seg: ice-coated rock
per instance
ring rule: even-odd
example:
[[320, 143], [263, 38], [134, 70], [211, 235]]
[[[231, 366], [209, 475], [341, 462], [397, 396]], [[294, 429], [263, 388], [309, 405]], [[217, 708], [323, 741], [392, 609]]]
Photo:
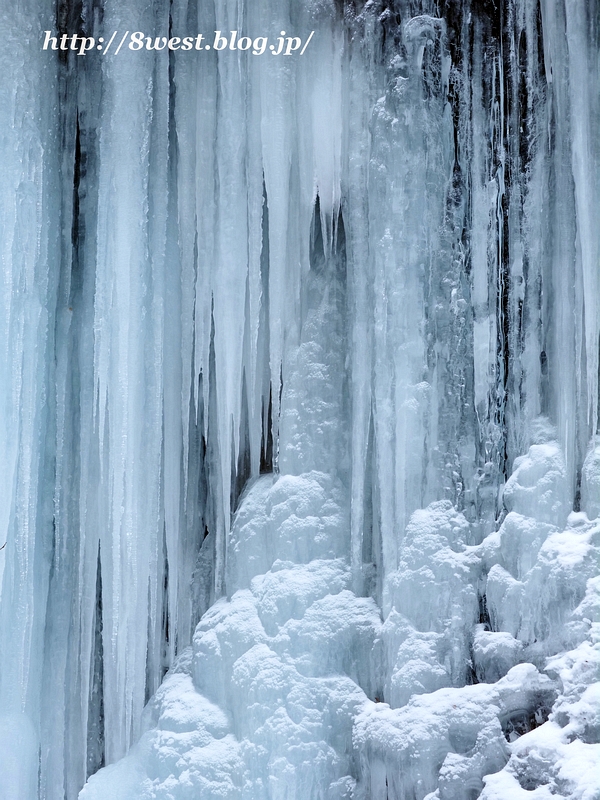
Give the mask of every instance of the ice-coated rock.
[[535, 444], [530, 447], [528, 453], [515, 459], [511, 476], [504, 487], [503, 498], [506, 508], [527, 517], [559, 527], [564, 526], [571, 507], [569, 486], [565, 467], [563, 454], [557, 441], [544, 444]]
[[399, 798], [414, 796], [420, 800], [437, 791], [440, 800], [458, 800], [467, 796], [477, 797], [483, 787], [483, 776], [503, 768], [509, 757], [508, 739], [515, 730], [522, 732], [534, 724], [536, 715], [547, 715], [555, 694], [554, 683], [528, 663], [514, 667], [509, 673], [494, 685], [483, 684], [454, 689], [446, 688], [415, 697], [404, 708], [392, 709], [386, 704], [368, 704], [355, 722], [354, 743], [361, 756], [362, 779], [360, 784], [365, 798], [384, 796], [386, 785], [390, 797]]
[[596, 519], [600, 514], [600, 443], [596, 440], [592, 444], [584, 462], [582, 469], [581, 484], [581, 507], [586, 513], [590, 520]]
[[[597, 800], [597, 679], [600, 462], [598, 439], [600, 307], [600, 124], [598, 0], [514, 0], [434, 2], [430, 0], [5, 0], [0, 15], [0, 796], [4, 800], [162, 800], [465, 800], [532, 796]], [[52, 32], [104, 39], [83, 57], [74, 49], [42, 47]], [[166, 40], [203, 33], [205, 49], [170, 49]], [[308, 46], [287, 55], [272, 55], [278, 38]], [[267, 38], [262, 56], [240, 45], [246, 36]], [[141, 49], [129, 48], [126, 31], [149, 36]], [[216, 30], [230, 43], [212, 47]]]
[[562, 688], [548, 720], [515, 740], [509, 747], [511, 755], [504, 769], [484, 778], [485, 788], [480, 796], [484, 800], [504, 800], [508, 797], [523, 800], [527, 798], [563, 798], [567, 800], [591, 800], [598, 795], [598, 765], [600, 757], [600, 683], [598, 679], [600, 664], [600, 647], [586, 641], [574, 650], [549, 660], [548, 672], [559, 677]]
[[344, 508], [342, 488], [324, 473], [312, 472], [300, 476], [284, 475], [274, 480], [272, 475], [263, 476], [258, 480], [237, 512], [228, 549], [228, 586], [234, 588], [249, 587], [252, 579], [269, 571], [274, 562], [306, 563], [319, 559], [334, 559], [347, 554], [344, 532], [348, 527], [348, 515]]
[[[244, 495], [233, 526], [231, 544], [237, 554], [258, 552], [268, 567], [263, 574], [247, 575], [245, 587], [213, 604], [197, 626], [192, 646], [171, 670], [145, 712], [145, 732], [126, 758], [94, 775], [81, 795], [82, 800], [99, 800], [107, 796], [137, 800], [218, 797], [245, 800], [321, 797], [329, 800], [414, 797], [418, 800], [454, 800], [535, 796], [586, 800], [597, 784], [587, 776], [598, 749], [598, 578], [594, 575], [599, 553], [600, 528], [583, 513], [571, 513], [564, 530], [514, 511], [480, 544], [470, 544], [470, 523], [445, 500], [413, 514], [401, 542], [399, 569], [390, 575], [386, 589], [392, 607], [383, 624], [375, 601], [351, 593], [348, 561], [331, 550], [294, 551], [289, 539], [277, 532], [291, 530], [289, 520], [308, 519], [315, 507], [329, 510], [329, 543], [341, 524], [338, 488], [316, 473], [301, 476], [257, 481]], [[540, 479], [548, 503], [552, 502], [543, 473]]]
[[177, 666], [167, 677], [145, 711], [145, 726], [148, 728], [126, 758], [106, 768], [92, 778], [81, 793], [82, 800], [98, 800], [109, 797], [119, 800], [170, 800], [174, 795], [185, 800], [218, 798], [228, 800], [240, 797], [244, 779], [244, 764], [240, 744], [234, 736], [227, 716], [216, 706], [195, 690], [190, 673], [188, 658], [186, 666]]
[[522, 642], [516, 639], [507, 632], [486, 630], [486, 624], [478, 624], [476, 629], [473, 641], [473, 658], [475, 670], [478, 680], [485, 683], [493, 683], [501, 678], [514, 666], [524, 659], [524, 647]]
[[[315, 797], [342, 800], [353, 796], [356, 770], [352, 741], [353, 721], [376, 690], [375, 668], [370, 653], [381, 626], [380, 611], [371, 598], [358, 598], [346, 588], [350, 579], [347, 561], [333, 557], [332, 532], [341, 524], [339, 506], [327, 496], [323, 485], [336, 492], [323, 476], [312, 473], [298, 477], [266, 478], [254, 484], [243, 497], [233, 528], [231, 549], [248, 557], [253, 547], [268, 564], [265, 573], [247, 577], [250, 587], [236, 590], [229, 599], [221, 598], [206, 612], [196, 629], [191, 647], [170, 672], [146, 710], [146, 732], [124, 760], [98, 773], [81, 794], [82, 800], [97, 800], [111, 796], [118, 798], [238, 798], [245, 800]], [[302, 552], [285, 534], [306, 519], [314, 530], [327, 528], [328, 513], [333, 521], [321, 541]], [[311, 552], [331, 558], [310, 559]]]
[[276, 560], [267, 574], [255, 577], [251, 584], [252, 592], [256, 599], [258, 612], [264, 628], [270, 635], [274, 635], [282, 625], [282, 621], [302, 618], [307, 609], [317, 600], [328, 594], [337, 594], [348, 587], [350, 580], [349, 570], [346, 562], [342, 559], [334, 560], [317, 560], [304, 564], [297, 564]]
[[[595, 562], [600, 544], [600, 525], [588, 522], [584, 514], [572, 514], [565, 530], [551, 530], [545, 526], [534, 523], [531, 519], [508, 516], [499, 531], [500, 543], [507, 532], [511, 539], [522, 537], [525, 541], [533, 534], [535, 543], [534, 550], [539, 547], [537, 558], [526, 573], [522, 573], [522, 565], [516, 571], [523, 576], [519, 581], [500, 563], [495, 563], [488, 574], [486, 589], [487, 606], [493, 629], [506, 632], [525, 643], [546, 642], [551, 650], [560, 646], [561, 636], [565, 639], [564, 626], [584, 596], [587, 582], [596, 572]], [[520, 548], [516, 545], [509, 561], [515, 564]], [[548, 534], [541, 544], [539, 533]], [[529, 552], [525, 558], [531, 563]]]
[[477, 579], [482, 563], [475, 549], [467, 544], [470, 538], [470, 524], [448, 501], [440, 501], [415, 512], [410, 519], [400, 546], [400, 561], [398, 569], [390, 575], [384, 589], [384, 606], [392, 605], [382, 630], [382, 639], [385, 662], [385, 698], [393, 707], [403, 705], [414, 692], [431, 692], [443, 686], [462, 685], [470, 668], [468, 652], [473, 627], [479, 615]]

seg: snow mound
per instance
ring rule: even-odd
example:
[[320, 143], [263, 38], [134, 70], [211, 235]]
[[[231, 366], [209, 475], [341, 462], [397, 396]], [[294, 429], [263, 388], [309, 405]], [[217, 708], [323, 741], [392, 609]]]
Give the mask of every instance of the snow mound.
[[[344, 518], [333, 486], [327, 485], [322, 475], [310, 473], [301, 477], [263, 478], [248, 491], [237, 515], [231, 536], [232, 569], [244, 587], [215, 603], [204, 615], [195, 632], [191, 649], [181, 656], [145, 710], [145, 732], [126, 758], [94, 775], [81, 793], [81, 800], [119, 799], [152, 800], [227, 798], [263, 799], [293, 797], [325, 797], [336, 800], [353, 796], [357, 771], [352, 743], [352, 724], [376, 689], [369, 653], [381, 625], [379, 610], [371, 598], [358, 598], [348, 590], [349, 570], [332, 538]], [[242, 573], [235, 560], [249, 568]]]
[[[81, 800], [199, 800], [218, 797], [239, 800], [406, 800], [503, 800], [528, 797], [591, 800], [598, 797], [597, 763], [600, 756], [600, 602], [599, 591], [600, 525], [581, 511], [564, 517], [561, 451], [552, 444], [533, 446], [517, 463], [505, 495], [511, 508], [499, 528], [477, 545], [471, 523], [446, 500], [414, 512], [398, 544], [398, 566], [383, 586], [385, 620], [373, 598], [357, 597], [350, 589], [350, 571], [344, 547], [348, 522], [342, 485], [317, 472], [258, 480], [245, 493], [234, 521], [228, 554], [230, 597], [218, 600], [202, 617], [189, 648], [180, 657], [145, 710], [143, 736], [124, 759], [94, 774], [80, 795]], [[541, 500], [528, 484], [540, 487]]]

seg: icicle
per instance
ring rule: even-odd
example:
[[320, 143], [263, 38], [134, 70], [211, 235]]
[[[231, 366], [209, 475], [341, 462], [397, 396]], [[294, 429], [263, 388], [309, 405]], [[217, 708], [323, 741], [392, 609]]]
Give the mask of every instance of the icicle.
[[587, 429], [592, 436], [596, 433], [598, 424], [598, 387], [600, 332], [600, 243], [596, 214], [600, 199], [600, 147], [598, 143], [598, 128], [600, 124], [600, 102], [598, 92], [598, 55], [595, 64], [590, 39], [598, 18], [593, 19], [593, 6], [566, 3], [565, 10], [569, 65], [569, 86], [571, 129], [571, 154], [574, 185], [577, 229], [577, 261], [582, 273], [583, 305], [585, 340], [585, 366], [581, 358], [581, 372], [587, 376], [587, 396], [582, 400], [587, 406]]
[[483, 102], [482, 95], [482, 50], [481, 33], [477, 24], [474, 37], [471, 82], [472, 89], [471, 106], [472, 134], [473, 141], [471, 161], [472, 205], [471, 239], [472, 243], [472, 298], [474, 314], [474, 380], [475, 406], [483, 426], [488, 421], [490, 382], [492, 376], [495, 342], [495, 318], [489, 309], [488, 240], [490, 194], [492, 190], [487, 173]]
[[[352, 420], [351, 443], [352, 458], [351, 471], [352, 480], [351, 497], [351, 561], [354, 589], [358, 594], [363, 592], [363, 527], [365, 523], [365, 493], [366, 475], [371, 466], [367, 460], [368, 435], [372, 409], [371, 388], [373, 363], [372, 342], [373, 333], [370, 312], [373, 302], [368, 237], [369, 206], [368, 201], [368, 179], [364, 156], [368, 149], [368, 129], [373, 89], [369, 80], [365, 76], [365, 64], [371, 56], [367, 44], [362, 47], [353, 47], [346, 66], [349, 125], [347, 149], [348, 195], [345, 216], [347, 223], [348, 268], [351, 318], [351, 362]], [[369, 29], [365, 41], [372, 41], [373, 31]]]
[[[263, 59], [259, 62], [260, 82], [262, 161], [269, 214], [269, 335], [272, 402], [273, 440], [277, 440], [279, 412], [280, 380], [283, 359], [286, 321], [290, 321], [288, 297], [298, 297], [298, 290], [293, 281], [288, 285], [288, 276], [296, 267], [298, 254], [289, 252], [288, 245], [290, 182], [292, 163], [292, 131], [288, 121], [296, 115], [293, 102], [294, 84], [293, 67], [280, 60], [270, 62]], [[285, 3], [265, 2], [260, 4], [260, 12], [255, 19], [261, 30], [279, 32], [290, 29], [289, 9]]]
[[579, 354], [582, 344], [582, 316], [573, 317], [572, 309], [581, 307], [581, 274], [576, 268], [576, 247], [577, 223], [574, 202], [574, 181], [570, 166], [572, 159], [570, 136], [568, 58], [562, 10], [551, 0], [547, 0], [541, 5], [545, 55], [551, 75], [549, 121], [551, 132], [551, 178], [553, 191], [550, 203], [549, 248], [545, 278], [553, 293], [553, 307], [546, 310], [546, 348], [549, 382], [551, 415], [557, 426], [559, 440], [564, 447], [567, 470], [574, 493], [578, 455], [578, 419], [581, 409], [578, 400], [578, 378], [574, 366], [581, 363]]
[[[51, 15], [34, 2], [22, 2], [3, 21], [4, 48], [0, 54], [0, 67], [5, 78], [0, 89], [1, 119], [0, 200], [0, 313], [2, 332], [0, 347], [0, 457], [2, 461], [2, 480], [0, 490], [0, 678], [0, 771], [2, 775], [0, 797], [34, 797], [38, 781], [45, 618], [53, 543], [52, 504], [54, 480], [52, 454], [55, 427], [54, 366], [54, 331], [60, 257], [59, 217], [60, 195], [58, 149], [57, 64], [40, 50], [43, 29], [52, 27]], [[65, 713], [59, 696], [54, 712]]]
[[[121, 51], [120, 58], [103, 61], [105, 90], [100, 148], [98, 247], [96, 274], [95, 343], [95, 381], [98, 388], [101, 479], [106, 488], [101, 552], [103, 570], [106, 748], [106, 757], [110, 761], [124, 753], [137, 733], [146, 690], [147, 626], [161, 611], [156, 587], [162, 582], [162, 529], [159, 499], [161, 477], [163, 417], [163, 301], [165, 260], [168, 146], [167, 53]], [[106, 5], [103, 25], [116, 29], [120, 26], [135, 30], [165, 29], [169, 19], [139, 13], [134, 2], [129, 7]], [[150, 654], [150, 681], [158, 680], [160, 642], [152, 642], [156, 652]], [[169, 511], [169, 547], [177, 531], [177, 521]]]
[[[256, 476], [260, 472], [262, 421], [262, 406], [269, 401], [264, 395], [263, 379], [266, 371], [260, 346], [261, 326], [261, 313], [265, 311], [266, 299], [263, 293], [261, 268], [263, 257], [263, 219], [266, 211], [263, 191], [264, 181], [262, 161], [261, 128], [260, 122], [262, 113], [259, 80], [259, 63], [256, 58], [249, 58], [247, 65], [246, 105], [247, 115], [246, 141], [247, 153], [246, 171], [247, 189], [248, 250], [248, 277], [247, 281], [245, 319], [246, 324], [244, 368], [248, 397], [249, 436], [251, 475]], [[259, 25], [254, 18], [258, 4], [250, 4], [245, 24], [250, 32], [258, 29]]]
[[[216, 153], [217, 184], [216, 257], [212, 278], [215, 366], [214, 378], [216, 389], [219, 454], [219, 470], [222, 489], [222, 516], [223, 534], [226, 538], [229, 532], [232, 464], [236, 464], [241, 407], [242, 367], [248, 258], [247, 244], [248, 238], [246, 194], [247, 190], [245, 164], [246, 101], [243, 81], [240, 74], [246, 54], [233, 54], [226, 52], [219, 55], [218, 64], [220, 102], [216, 128], [216, 138], [220, 145]], [[236, 30], [238, 26], [237, 2], [232, 0], [216, 7], [216, 30]], [[222, 593], [225, 564], [225, 542], [219, 536], [215, 568], [217, 596]]]
[[[350, 563], [354, 591], [374, 595], [386, 614], [395, 606], [391, 577], [407, 554], [406, 526], [414, 511], [436, 501], [454, 505], [485, 534], [495, 526], [510, 463], [533, 439], [557, 437], [565, 452], [568, 483], [561, 504], [577, 503], [577, 473], [582, 470], [582, 509], [595, 510], [593, 460], [582, 461], [597, 427], [600, 318], [598, 136], [597, 43], [591, 7], [554, 0], [504, 0], [499, 16], [476, 4], [453, 4], [445, 20], [433, 16], [433, 2], [400, 3], [384, 11], [375, 4], [275, 0], [153, 3], [107, 0], [70, 8], [67, 22], [94, 36], [142, 29], [150, 37], [195, 31], [312, 38], [305, 56], [252, 55], [248, 50], [130, 51], [125, 43], [117, 57], [40, 52], [41, 31], [56, 26], [37, 0], [22, 0], [9, 22], [0, 65], [16, 79], [0, 92], [3, 110], [0, 209], [0, 458], [0, 713], [1, 796], [33, 798], [37, 780], [44, 800], [74, 800], [89, 773], [125, 754], [140, 732], [141, 712], [210, 603], [239, 588], [227, 567], [231, 516], [245, 480], [273, 467], [275, 490], [306, 483], [336, 498], [330, 554], [337, 556], [340, 592]], [[400, 794], [387, 763], [371, 765], [375, 783]], [[16, 746], [24, 752], [22, 776], [9, 769]], [[318, 552], [295, 541], [293, 553]]]
[[[194, 395], [196, 399], [196, 416], [198, 416], [199, 399], [197, 395], [197, 381], [202, 375], [203, 409], [209, 409], [209, 390], [212, 379], [210, 361], [213, 299], [211, 278], [215, 260], [215, 225], [216, 215], [215, 202], [216, 172], [214, 146], [216, 136], [217, 112], [217, 51], [202, 52], [202, 67], [194, 72], [195, 81], [190, 88], [196, 112], [195, 123], [195, 171], [196, 225], [194, 245], [196, 249], [196, 273], [194, 317], [195, 322], [194, 339]], [[213, 3], [199, 3], [198, 8], [198, 30], [216, 30], [216, 24]], [[204, 439], [208, 438], [208, 414], [204, 414]]]

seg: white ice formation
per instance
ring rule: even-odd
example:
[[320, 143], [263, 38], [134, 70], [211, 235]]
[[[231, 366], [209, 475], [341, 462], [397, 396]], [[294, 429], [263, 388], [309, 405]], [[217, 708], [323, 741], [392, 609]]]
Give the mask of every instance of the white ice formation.
[[[541, 800], [597, 800], [600, 796], [600, 440], [597, 436], [600, 314], [600, 7], [597, 0], [104, 0], [20, 0], [0, 10], [0, 464], [0, 756], [0, 800]], [[118, 55], [41, 50], [45, 30], [99, 37], [128, 30], [155, 36], [238, 30], [253, 35], [313, 37], [304, 56], [255, 56], [250, 52], [121, 50]]]

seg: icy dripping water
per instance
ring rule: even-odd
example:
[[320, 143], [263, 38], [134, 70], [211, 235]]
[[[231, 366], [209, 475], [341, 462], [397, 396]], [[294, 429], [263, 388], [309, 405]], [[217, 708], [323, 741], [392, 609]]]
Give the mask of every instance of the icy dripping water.
[[127, 52], [114, 59], [43, 54], [38, 43], [58, 23], [47, 3], [29, 0], [4, 19], [2, 122], [2, 441], [0, 668], [2, 798], [75, 798], [91, 774], [81, 797], [437, 798], [546, 796], [583, 797], [592, 787], [597, 733], [593, 720], [597, 623], [595, 566], [600, 489], [597, 445], [598, 383], [599, 32], [597, 3], [520, 0], [487, 4], [171, 3], [109, 2], [60, 7], [59, 25], [97, 37], [107, 30], [181, 30], [316, 31], [309, 56], [277, 60], [244, 54]]

